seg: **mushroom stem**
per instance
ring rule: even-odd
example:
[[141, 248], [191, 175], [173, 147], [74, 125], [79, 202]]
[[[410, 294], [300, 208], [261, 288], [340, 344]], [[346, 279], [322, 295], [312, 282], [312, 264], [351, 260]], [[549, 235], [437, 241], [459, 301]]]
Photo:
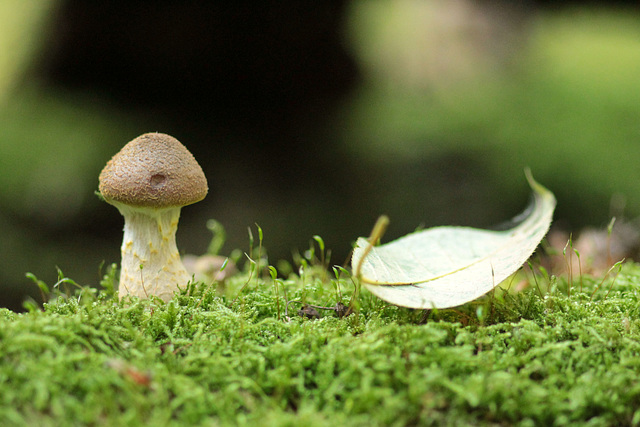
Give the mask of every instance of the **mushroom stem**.
[[124, 235], [121, 251], [122, 258], [119, 290], [120, 296], [130, 295], [146, 298], [152, 295], [156, 295], [166, 302], [171, 299], [180, 286], [187, 285], [190, 277], [181, 260], [177, 249], [175, 236], [178, 225], [181, 207], [173, 207], [158, 209], [144, 208], [127, 206], [120, 203], [114, 203], [124, 218]]

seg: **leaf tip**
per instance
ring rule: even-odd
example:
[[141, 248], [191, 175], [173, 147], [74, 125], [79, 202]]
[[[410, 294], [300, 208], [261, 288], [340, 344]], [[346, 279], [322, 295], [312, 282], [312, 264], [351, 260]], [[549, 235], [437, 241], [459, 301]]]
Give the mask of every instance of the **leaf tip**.
[[550, 201], [555, 205], [555, 198], [552, 192], [534, 179], [530, 168], [527, 166], [524, 170], [525, 175], [529, 185], [536, 194]]

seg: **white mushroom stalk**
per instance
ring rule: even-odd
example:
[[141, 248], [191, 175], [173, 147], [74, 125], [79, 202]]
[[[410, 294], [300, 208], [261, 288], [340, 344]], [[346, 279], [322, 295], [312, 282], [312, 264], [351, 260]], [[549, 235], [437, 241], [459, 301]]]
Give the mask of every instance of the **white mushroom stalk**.
[[120, 297], [131, 295], [143, 298], [156, 296], [167, 302], [180, 287], [186, 285], [190, 278], [181, 260], [176, 244], [176, 235], [181, 207], [200, 201], [206, 196], [208, 189], [203, 171], [189, 151], [176, 139], [166, 134], [150, 133], [136, 138], [123, 147], [107, 164], [100, 174], [100, 192], [106, 201], [118, 208], [125, 220], [123, 241], [121, 249], [122, 258], [119, 291]]
[[120, 290], [121, 295], [131, 295], [144, 298], [154, 295], [166, 301], [170, 300], [180, 285], [188, 283], [190, 277], [181, 260], [176, 243], [176, 234], [181, 209], [180, 207], [157, 210], [146, 208], [135, 208], [120, 204], [113, 203], [124, 217], [124, 235], [121, 250], [122, 259], [121, 263]]

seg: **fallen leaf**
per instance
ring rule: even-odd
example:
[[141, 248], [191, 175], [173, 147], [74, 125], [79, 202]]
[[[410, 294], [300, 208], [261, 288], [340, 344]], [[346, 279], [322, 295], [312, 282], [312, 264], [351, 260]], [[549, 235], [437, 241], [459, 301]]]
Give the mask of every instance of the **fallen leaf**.
[[358, 238], [352, 258], [352, 268], [355, 274], [371, 293], [382, 299], [396, 305], [419, 309], [446, 308], [461, 305], [482, 296], [519, 269], [531, 255], [547, 232], [550, 226], [556, 201], [552, 193], [533, 179], [529, 170], [524, 172], [533, 191], [533, 202], [525, 211], [513, 219], [515, 227], [502, 231], [483, 230], [466, 227], [436, 227], [410, 234], [387, 244], [373, 247], [366, 238]]

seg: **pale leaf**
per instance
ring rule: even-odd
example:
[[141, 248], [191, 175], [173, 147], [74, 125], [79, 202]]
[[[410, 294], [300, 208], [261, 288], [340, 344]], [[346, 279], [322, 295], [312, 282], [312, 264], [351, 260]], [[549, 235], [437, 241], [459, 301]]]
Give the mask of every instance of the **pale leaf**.
[[483, 230], [466, 227], [437, 227], [410, 234], [392, 242], [379, 246], [372, 246], [366, 238], [358, 239], [352, 258], [352, 269], [369, 291], [381, 299], [399, 306], [424, 309], [453, 307], [469, 302], [485, 294], [518, 270], [532, 254], [550, 227], [556, 200], [552, 193], [534, 180], [527, 169], [526, 175], [534, 196], [533, 201], [527, 210], [513, 219], [515, 227], [502, 231]]

